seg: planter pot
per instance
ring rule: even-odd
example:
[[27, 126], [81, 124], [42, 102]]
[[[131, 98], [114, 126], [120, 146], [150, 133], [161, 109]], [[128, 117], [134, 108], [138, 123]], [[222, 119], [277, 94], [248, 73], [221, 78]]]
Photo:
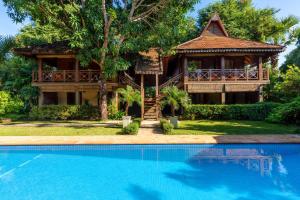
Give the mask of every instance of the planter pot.
[[122, 118], [123, 124], [123, 128], [127, 127], [132, 121], [131, 120], [131, 116], [123, 116]]
[[170, 117], [170, 123], [175, 127], [173, 128], [178, 128], [178, 117], [176, 116], [174, 117]]

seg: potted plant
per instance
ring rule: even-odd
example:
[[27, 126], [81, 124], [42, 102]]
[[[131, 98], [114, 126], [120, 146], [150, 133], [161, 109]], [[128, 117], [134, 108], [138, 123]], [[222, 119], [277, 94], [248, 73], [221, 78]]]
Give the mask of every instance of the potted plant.
[[190, 99], [187, 92], [184, 91], [179, 89], [175, 86], [170, 86], [165, 88], [162, 91], [163, 97], [161, 101], [162, 108], [163, 106], [164, 108], [167, 104], [168, 105], [171, 107], [171, 112], [172, 116], [170, 119], [171, 124], [173, 124], [174, 128], [178, 128], [178, 118], [179, 117], [175, 116], [175, 111], [179, 109], [181, 107], [179, 106], [186, 107], [190, 104]]
[[128, 111], [130, 106], [131, 107], [135, 101], [137, 103], [140, 105], [141, 103], [141, 95], [139, 91], [134, 89], [130, 86], [126, 85], [128, 86], [125, 88], [120, 88], [117, 90], [121, 97], [121, 101], [125, 102], [126, 105], [125, 110], [125, 116], [123, 116], [123, 127], [124, 127], [128, 126], [131, 122], [131, 116], [128, 116]]

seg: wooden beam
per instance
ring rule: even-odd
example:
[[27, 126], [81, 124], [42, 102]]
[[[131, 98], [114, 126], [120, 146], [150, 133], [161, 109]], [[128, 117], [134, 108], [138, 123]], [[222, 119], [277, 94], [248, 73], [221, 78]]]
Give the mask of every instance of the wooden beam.
[[225, 58], [223, 55], [221, 58], [221, 71], [222, 75], [220, 76], [222, 76], [222, 80], [225, 80]]
[[38, 58], [38, 82], [42, 82], [42, 67], [43, 63], [42, 65], [42, 59], [40, 58]]
[[75, 93], [75, 103], [76, 105], [80, 105], [80, 101], [81, 103], [80, 98], [80, 93], [81, 92], [77, 91]]
[[71, 54], [65, 54], [67, 55], [59, 54], [51, 54], [47, 55], [38, 55], [35, 57], [40, 58], [75, 58], [75, 55]]
[[186, 91], [187, 90], [186, 85], [188, 83], [189, 79], [188, 76], [189, 78], [188, 65], [188, 60], [186, 56], [184, 56], [184, 60], [183, 64], [184, 74], [183, 72], [184, 76], [184, 90]]
[[158, 121], [159, 117], [159, 108], [160, 110], [158, 102], [159, 92], [159, 79], [158, 74], [155, 75], [156, 79], [156, 106], [155, 104], [156, 108], [156, 118]]
[[144, 120], [144, 76], [145, 75], [141, 74], [141, 119]]
[[39, 107], [42, 107], [44, 103], [44, 96], [43, 91], [40, 90], [40, 92], [38, 102]]
[[264, 101], [263, 94], [263, 86], [262, 84], [259, 88], [259, 102], [263, 102]]
[[75, 82], [79, 82], [79, 61], [80, 60], [76, 59], [75, 68]]
[[263, 60], [262, 56], [259, 56], [259, 80], [262, 81], [263, 79]]

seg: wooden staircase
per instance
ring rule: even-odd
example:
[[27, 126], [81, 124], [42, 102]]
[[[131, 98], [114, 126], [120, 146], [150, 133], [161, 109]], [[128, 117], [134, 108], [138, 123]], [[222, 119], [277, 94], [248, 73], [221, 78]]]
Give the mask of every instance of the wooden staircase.
[[144, 101], [144, 120], [158, 120], [159, 114], [160, 110], [159, 105], [156, 98], [145, 98]]

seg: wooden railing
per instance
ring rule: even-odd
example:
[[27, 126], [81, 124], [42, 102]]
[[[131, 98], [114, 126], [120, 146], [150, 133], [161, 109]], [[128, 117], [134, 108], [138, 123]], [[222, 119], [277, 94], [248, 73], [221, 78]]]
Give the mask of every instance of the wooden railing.
[[177, 86], [181, 81], [182, 83], [182, 73], [178, 74], [173, 77], [169, 79], [164, 83], [159, 86], [159, 90], [163, 89], [165, 87], [174, 85]]
[[124, 85], [129, 85], [135, 89], [140, 90], [141, 90], [141, 86], [136, 83], [131, 76], [128, 75], [128, 74], [124, 72], [124, 73], [119, 75], [119, 83], [123, 84]]
[[[54, 71], [43, 71], [41, 74], [40, 81], [39, 78], [38, 72], [34, 71], [32, 73], [32, 81], [35, 82], [90, 82], [95, 83], [99, 81], [100, 79], [100, 71], [98, 70], [79, 70], [77, 74], [75, 70], [58, 70]], [[111, 81], [113, 80], [109, 80], [107, 81]]]
[[222, 70], [220, 69], [201, 69], [192, 72], [188, 72], [188, 81], [242, 81], [265, 80], [269, 80], [269, 73], [268, 69], [263, 69], [263, 76], [260, 80], [259, 74], [259, 70], [229, 69]]

